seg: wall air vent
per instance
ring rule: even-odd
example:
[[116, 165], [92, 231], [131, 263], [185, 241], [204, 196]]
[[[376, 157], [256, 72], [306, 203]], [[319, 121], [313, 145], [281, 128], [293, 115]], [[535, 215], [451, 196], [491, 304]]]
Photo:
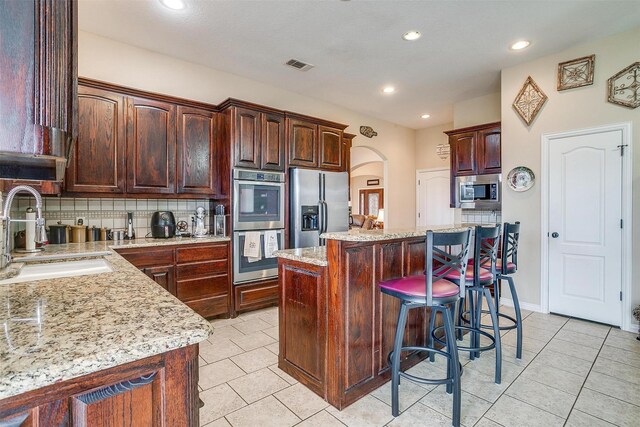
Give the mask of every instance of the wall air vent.
[[286, 65], [301, 71], [307, 71], [312, 68], [315, 67], [311, 64], [308, 64], [298, 60], [294, 59], [290, 59], [284, 64]]

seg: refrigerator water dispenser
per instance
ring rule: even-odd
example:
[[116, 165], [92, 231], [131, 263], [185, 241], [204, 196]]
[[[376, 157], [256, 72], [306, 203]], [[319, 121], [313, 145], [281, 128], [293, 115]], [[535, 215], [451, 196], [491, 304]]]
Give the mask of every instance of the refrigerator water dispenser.
[[303, 205], [301, 210], [302, 220], [302, 231], [318, 231], [318, 205], [306, 206]]

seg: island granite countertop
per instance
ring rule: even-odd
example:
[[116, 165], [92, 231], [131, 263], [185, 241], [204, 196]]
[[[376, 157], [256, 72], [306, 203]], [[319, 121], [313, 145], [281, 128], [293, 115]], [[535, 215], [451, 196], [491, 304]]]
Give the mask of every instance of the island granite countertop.
[[330, 232], [322, 234], [320, 237], [324, 239], [354, 242], [362, 242], [381, 241], [425, 236], [427, 230], [431, 230], [439, 232], [450, 232], [463, 231], [476, 225], [477, 224], [468, 224], [457, 224], [401, 229], [364, 230], [360, 229], [354, 229], [344, 232]]
[[139, 239], [122, 244], [111, 242], [95, 242], [80, 244], [50, 245], [44, 253], [22, 258], [26, 261], [44, 261], [53, 257], [82, 257], [103, 255], [114, 270], [108, 273], [33, 281], [0, 286], [0, 322], [5, 332], [0, 338], [0, 400], [46, 386], [201, 342], [213, 332], [209, 322], [194, 312], [115, 252], [114, 248], [203, 243], [229, 239], [212, 237], [203, 239]]
[[276, 257], [321, 266], [327, 266], [326, 246], [321, 246], [319, 247], [313, 247], [292, 249], [280, 250], [273, 252]]

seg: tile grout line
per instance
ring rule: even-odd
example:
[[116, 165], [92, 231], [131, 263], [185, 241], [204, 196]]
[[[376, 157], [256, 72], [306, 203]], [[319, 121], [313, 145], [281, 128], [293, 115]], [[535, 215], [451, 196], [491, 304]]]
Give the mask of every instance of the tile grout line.
[[[578, 394], [569, 412], [569, 415], [565, 421], [564, 425], [565, 427], [571, 414], [575, 407], [575, 405], [585, 387], [586, 382], [588, 378], [592, 371], [598, 357], [610, 333], [611, 327], [605, 336], [602, 344], [598, 350], [598, 352], [592, 363], [588, 373], [585, 377]], [[587, 414], [590, 415], [592, 414]]]

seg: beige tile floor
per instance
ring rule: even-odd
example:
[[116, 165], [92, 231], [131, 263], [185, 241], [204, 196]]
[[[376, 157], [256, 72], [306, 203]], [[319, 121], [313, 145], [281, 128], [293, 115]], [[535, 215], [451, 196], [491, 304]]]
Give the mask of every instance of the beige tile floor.
[[[464, 368], [462, 382], [462, 423], [468, 427], [514, 426], [639, 426], [640, 412], [640, 342], [635, 339], [635, 335], [602, 325], [555, 315], [547, 315], [524, 311], [524, 351], [522, 360], [515, 360], [515, 331], [504, 331], [503, 336], [503, 382], [497, 386], [493, 381], [495, 357], [491, 351], [479, 358], [470, 362], [466, 354], [460, 355]], [[351, 426], [451, 426], [451, 396], [445, 393], [443, 387], [423, 386], [403, 380], [400, 391], [400, 417], [391, 416], [390, 388], [388, 383], [342, 411], [336, 410], [277, 367], [278, 337], [277, 307], [244, 314], [234, 319], [213, 320], [214, 334], [200, 346], [200, 381], [201, 397], [205, 404], [199, 411], [202, 426]], [[414, 374], [442, 377], [444, 365], [438, 358], [435, 363], [423, 362], [411, 369]], [[509, 307], [502, 307], [503, 312], [513, 312]]]

